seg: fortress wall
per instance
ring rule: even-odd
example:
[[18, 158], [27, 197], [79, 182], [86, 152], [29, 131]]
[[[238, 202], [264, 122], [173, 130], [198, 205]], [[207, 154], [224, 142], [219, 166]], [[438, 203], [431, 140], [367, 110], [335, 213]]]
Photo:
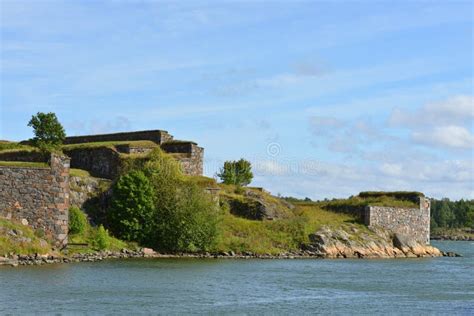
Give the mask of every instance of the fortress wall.
[[47, 162], [49, 158], [50, 157], [38, 151], [33, 151], [23, 150], [21, 151], [8, 151], [0, 152], [0, 161], [13, 161], [34, 162]]
[[[174, 157], [180, 162], [180, 164], [183, 173], [189, 175], [203, 175], [203, 161], [204, 149], [198, 146], [194, 143], [190, 143], [187, 148], [181, 147], [175, 147], [171, 149], [182, 149], [183, 151], [170, 152], [173, 153], [180, 153], [185, 152], [187, 155]], [[163, 150], [169, 152], [170, 147]]]
[[67, 137], [64, 142], [66, 144], [75, 144], [93, 142], [123, 141], [134, 141], [147, 140], [152, 141], [159, 144], [173, 140], [173, 136], [166, 131], [156, 130], [151, 130], [149, 131], [142, 131], [130, 132], [107, 134], [89, 135], [83, 136], [79, 136]]
[[71, 158], [71, 168], [87, 170], [92, 176], [101, 178], [112, 179], [119, 175], [120, 165], [120, 154], [111, 148], [103, 147], [98, 147], [96, 148], [85, 148], [66, 150], [65, 154]]
[[91, 177], [82, 177], [72, 176], [69, 178], [70, 192], [70, 204], [78, 207], [84, 210], [87, 203], [93, 198], [100, 196], [100, 194], [109, 190], [112, 184], [112, 181], [107, 179]]
[[401, 234], [409, 238], [414, 241], [424, 244], [429, 244], [430, 240], [430, 200], [421, 196], [420, 201], [420, 208], [400, 208], [390, 207], [370, 206], [366, 207], [364, 219], [366, 225], [370, 227], [377, 226], [384, 228], [394, 233]]
[[0, 166], [0, 216], [10, 219], [16, 220], [37, 230], [41, 230], [49, 237], [56, 241], [56, 246], [67, 245], [68, 223], [69, 193], [69, 159], [52, 154], [49, 168], [7, 167]]

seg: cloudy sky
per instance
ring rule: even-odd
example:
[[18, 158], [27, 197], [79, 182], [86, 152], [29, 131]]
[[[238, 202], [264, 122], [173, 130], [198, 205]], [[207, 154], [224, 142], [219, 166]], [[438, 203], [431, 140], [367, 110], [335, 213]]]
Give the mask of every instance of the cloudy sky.
[[31, 131], [26, 125], [31, 115], [39, 111], [56, 113], [70, 135], [164, 128], [180, 139], [194, 140], [205, 148], [206, 174], [212, 177], [225, 160], [245, 157], [253, 162], [256, 176], [253, 185], [266, 187], [274, 193], [319, 199], [348, 196], [364, 190], [419, 190], [433, 197], [474, 198], [473, 4], [469, 1], [402, 1], [397, 3], [378, 1], [310, 1], [232, 1], [205, 2], [195, 1], [48, 1], [0, 0], [1, 96], [0, 139], [19, 140], [31, 137]]

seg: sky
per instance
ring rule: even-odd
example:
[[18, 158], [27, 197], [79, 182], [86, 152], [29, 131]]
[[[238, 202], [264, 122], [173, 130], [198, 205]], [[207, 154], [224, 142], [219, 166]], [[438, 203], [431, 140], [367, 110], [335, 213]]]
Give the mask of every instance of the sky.
[[275, 194], [316, 199], [345, 197], [369, 190], [416, 190], [434, 198], [474, 199], [474, 178], [473, 3], [469, 1], [170, 1], [52, 1], [0, 0], [0, 139], [21, 140], [33, 137], [27, 122], [37, 112], [55, 112], [70, 136], [77, 135], [152, 129], [165, 129], [179, 139], [195, 141], [205, 148], [205, 174], [213, 177], [225, 161], [245, 158], [252, 162], [255, 176], [252, 185], [264, 187]]

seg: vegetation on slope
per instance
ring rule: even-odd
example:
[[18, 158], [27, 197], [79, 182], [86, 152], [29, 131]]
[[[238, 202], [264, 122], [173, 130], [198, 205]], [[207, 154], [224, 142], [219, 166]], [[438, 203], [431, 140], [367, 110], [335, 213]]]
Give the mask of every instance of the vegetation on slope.
[[137, 241], [144, 245], [160, 250], [173, 252], [184, 251], [203, 251], [211, 249], [216, 233], [217, 207], [210, 196], [203, 191], [200, 187], [181, 174], [178, 162], [164, 153], [157, 147], [144, 159], [130, 159], [125, 163], [120, 177], [114, 186], [111, 207], [107, 210], [108, 216], [107, 221], [115, 235], [125, 239]]
[[116, 146], [125, 145], [136, 146], [138, 147], [155, 148], [159, 146], [155, 143], [151, 141], [142, 140], [144, 141], [118, 141], [96, 142], [83, 143], [75, 144], [71, 144], [63, 145], [62, 148], [64, 150], [87, 149], [104, 147], [109, 148], [115, 148]]
[[35, 150], [35, 148], [31, 146], [27, 145], [23, 145], [17, 142], [13, 142], [4, 141], [0, 142], [0, 152], [5, 151], [16, 151], [23, 150], [30, 151]]
[[74, 206], [69, 209], [69, 230], [70, 230], [68, 238], [69, 243], [68, 248], [68, 253], [91, 253], [100, 250], [119, 251], [124, 248], [133, 249], [137, 247], [135, 243], [128, 243], [111, 236], [107, 230], [102, 226], [95, 227], [91, 226], [86, 215], [78, 208]]
[[11, 167], [16, 167], [35, 168], [47, 168], [50, 166], [46, 163], [38, 162], [32, 162], [14, 161], [0, 161], [0, 166]]
[[37, 253], [42, 254], [51, 253], [51, 247], [47, 241], [38, 237], [39, 233], [35, 234], [34, 230], [29, 227], [16, 222], [1, 218], [0, 219], [0, 257], [11, 253], [24, 255]]
[[[251, 252], [257, 254], [277, 254], [292, 251], [296, 251], [309, 242], [308, 235], [315, 232], [323, 226], [328, 226], [332, 228], [341, 228], [348, 223], [356, 223], [356, 218], [348, 214], [340, 214], [324, 210], [316, 205], [296, 205], [290, 217], [271, 221], [267, 220], [259, 221], [242, 218], [232, 215], [228, 210], [224, 210], [219, 223], [219, 235], [216, 247], [217, 251]], [[364, 229], [363, 225], [357, 224], [357, 225]]]

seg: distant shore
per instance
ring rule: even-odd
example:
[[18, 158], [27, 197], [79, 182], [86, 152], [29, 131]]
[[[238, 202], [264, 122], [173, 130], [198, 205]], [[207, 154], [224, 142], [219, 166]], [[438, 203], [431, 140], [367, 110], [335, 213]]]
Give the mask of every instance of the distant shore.
[[442, 240], [463, 241], [474, 241], [474, 229], [466, 228], [453, 228], [449, 229], [443, 228], [445, 229], [436, 229], [431, 233], [431, 237], [429, 237], [433, 240]]

